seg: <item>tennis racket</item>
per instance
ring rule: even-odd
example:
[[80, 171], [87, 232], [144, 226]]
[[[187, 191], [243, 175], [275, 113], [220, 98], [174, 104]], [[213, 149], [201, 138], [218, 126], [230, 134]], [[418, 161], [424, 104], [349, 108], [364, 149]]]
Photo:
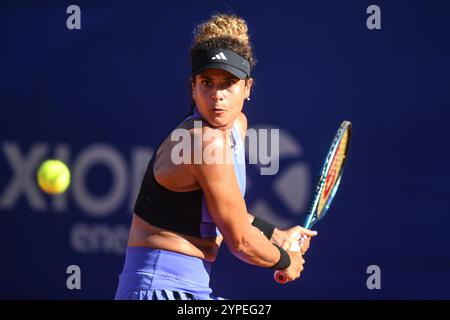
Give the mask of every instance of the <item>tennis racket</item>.
[[[343, 121], [336, 134], [333, 140], [325, 160], [308, 209], [305, 220], [302, 224], [304, 228], [310, 229], [320, 220], [325, 216], [334, 198], [340, 183], [347, 158], [352, 131], [352, 126], [350, 121]], [[277, 282], [283, 284], [287, 282], [287, 278], [282, 272], [277, 270], [274, 274], [274, 277]], [[300, 251], [299, 243], [296, 242], [291, 246], [290, 251]]]

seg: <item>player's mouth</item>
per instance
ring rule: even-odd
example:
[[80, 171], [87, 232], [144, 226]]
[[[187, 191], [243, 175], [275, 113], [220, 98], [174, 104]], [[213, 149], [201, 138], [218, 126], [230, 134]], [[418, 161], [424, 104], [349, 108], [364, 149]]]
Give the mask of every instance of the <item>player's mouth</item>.
[[226, 109], [217, 107], [215, 107], [211, 109], [212, 112], [216, 114], [222, 114], [226, 112]]

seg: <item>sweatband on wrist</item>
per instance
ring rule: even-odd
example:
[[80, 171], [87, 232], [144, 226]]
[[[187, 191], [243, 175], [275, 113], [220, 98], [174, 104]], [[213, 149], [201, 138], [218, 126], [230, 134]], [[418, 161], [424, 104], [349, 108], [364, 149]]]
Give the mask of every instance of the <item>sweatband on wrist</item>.
[[280, 252], [280, 258], [278, 262], [273, 266], [270, 268], [277, 270], [283, 270], [289, 267], [291, 263], [290, 257], [288, 253], [284, 249], [279, 246], [275, 244], [272, 244], [277, 247]]
[[252, 225], [262, 231], [265, 236], [270, 240], [274, 232], [275, 228], [275, 226], [264, 220], [260, 218], [256, 217], [255, 217], [252, 223]]

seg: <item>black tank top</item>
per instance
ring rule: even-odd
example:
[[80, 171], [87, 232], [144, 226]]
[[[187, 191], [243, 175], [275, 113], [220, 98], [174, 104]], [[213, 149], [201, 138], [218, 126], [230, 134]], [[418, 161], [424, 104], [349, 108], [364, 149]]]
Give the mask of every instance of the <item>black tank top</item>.
[[[178, 192], [172, 191], [159, 184], [155, 178], [153, 170], [155, 157], [160, 146], [165, 139], [163, 139], [156, 149], [147, 167], [134, 208], [134, 212], [140, 217], [152, 225], [179, 233], [202, 238], [214, 238], [221, 234], [211, 218], [205, 203], [202, 189], [185, 192]], [[245, 194], [245, 154], [243, 144], [240, 140], [238, 130], [233, 125], [232, 134], [232, 145], [236, 176], [243, 195]], [[191, 112], [180, 123], [197, 118], [201, 119], [201, 115], [194, 105]]]

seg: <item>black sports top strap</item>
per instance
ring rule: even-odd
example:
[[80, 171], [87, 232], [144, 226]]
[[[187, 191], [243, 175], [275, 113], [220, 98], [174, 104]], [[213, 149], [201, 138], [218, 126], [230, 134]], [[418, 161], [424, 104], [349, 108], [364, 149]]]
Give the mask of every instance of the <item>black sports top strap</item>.
[[[202, 202], [203, 192], [201, 189], [187, 192], [175, 192], [168, 189], [158, 183], [153, 173], [154, 161], [158, 149], [165, 138], [159, 143], [147, 167], [134, 208], [134, 212], [140, 217], [152, 225], [165, 229], [180, 233], [197, 237], [202, 237]], [[193, 114], [191, 110], [184, 119]]]

